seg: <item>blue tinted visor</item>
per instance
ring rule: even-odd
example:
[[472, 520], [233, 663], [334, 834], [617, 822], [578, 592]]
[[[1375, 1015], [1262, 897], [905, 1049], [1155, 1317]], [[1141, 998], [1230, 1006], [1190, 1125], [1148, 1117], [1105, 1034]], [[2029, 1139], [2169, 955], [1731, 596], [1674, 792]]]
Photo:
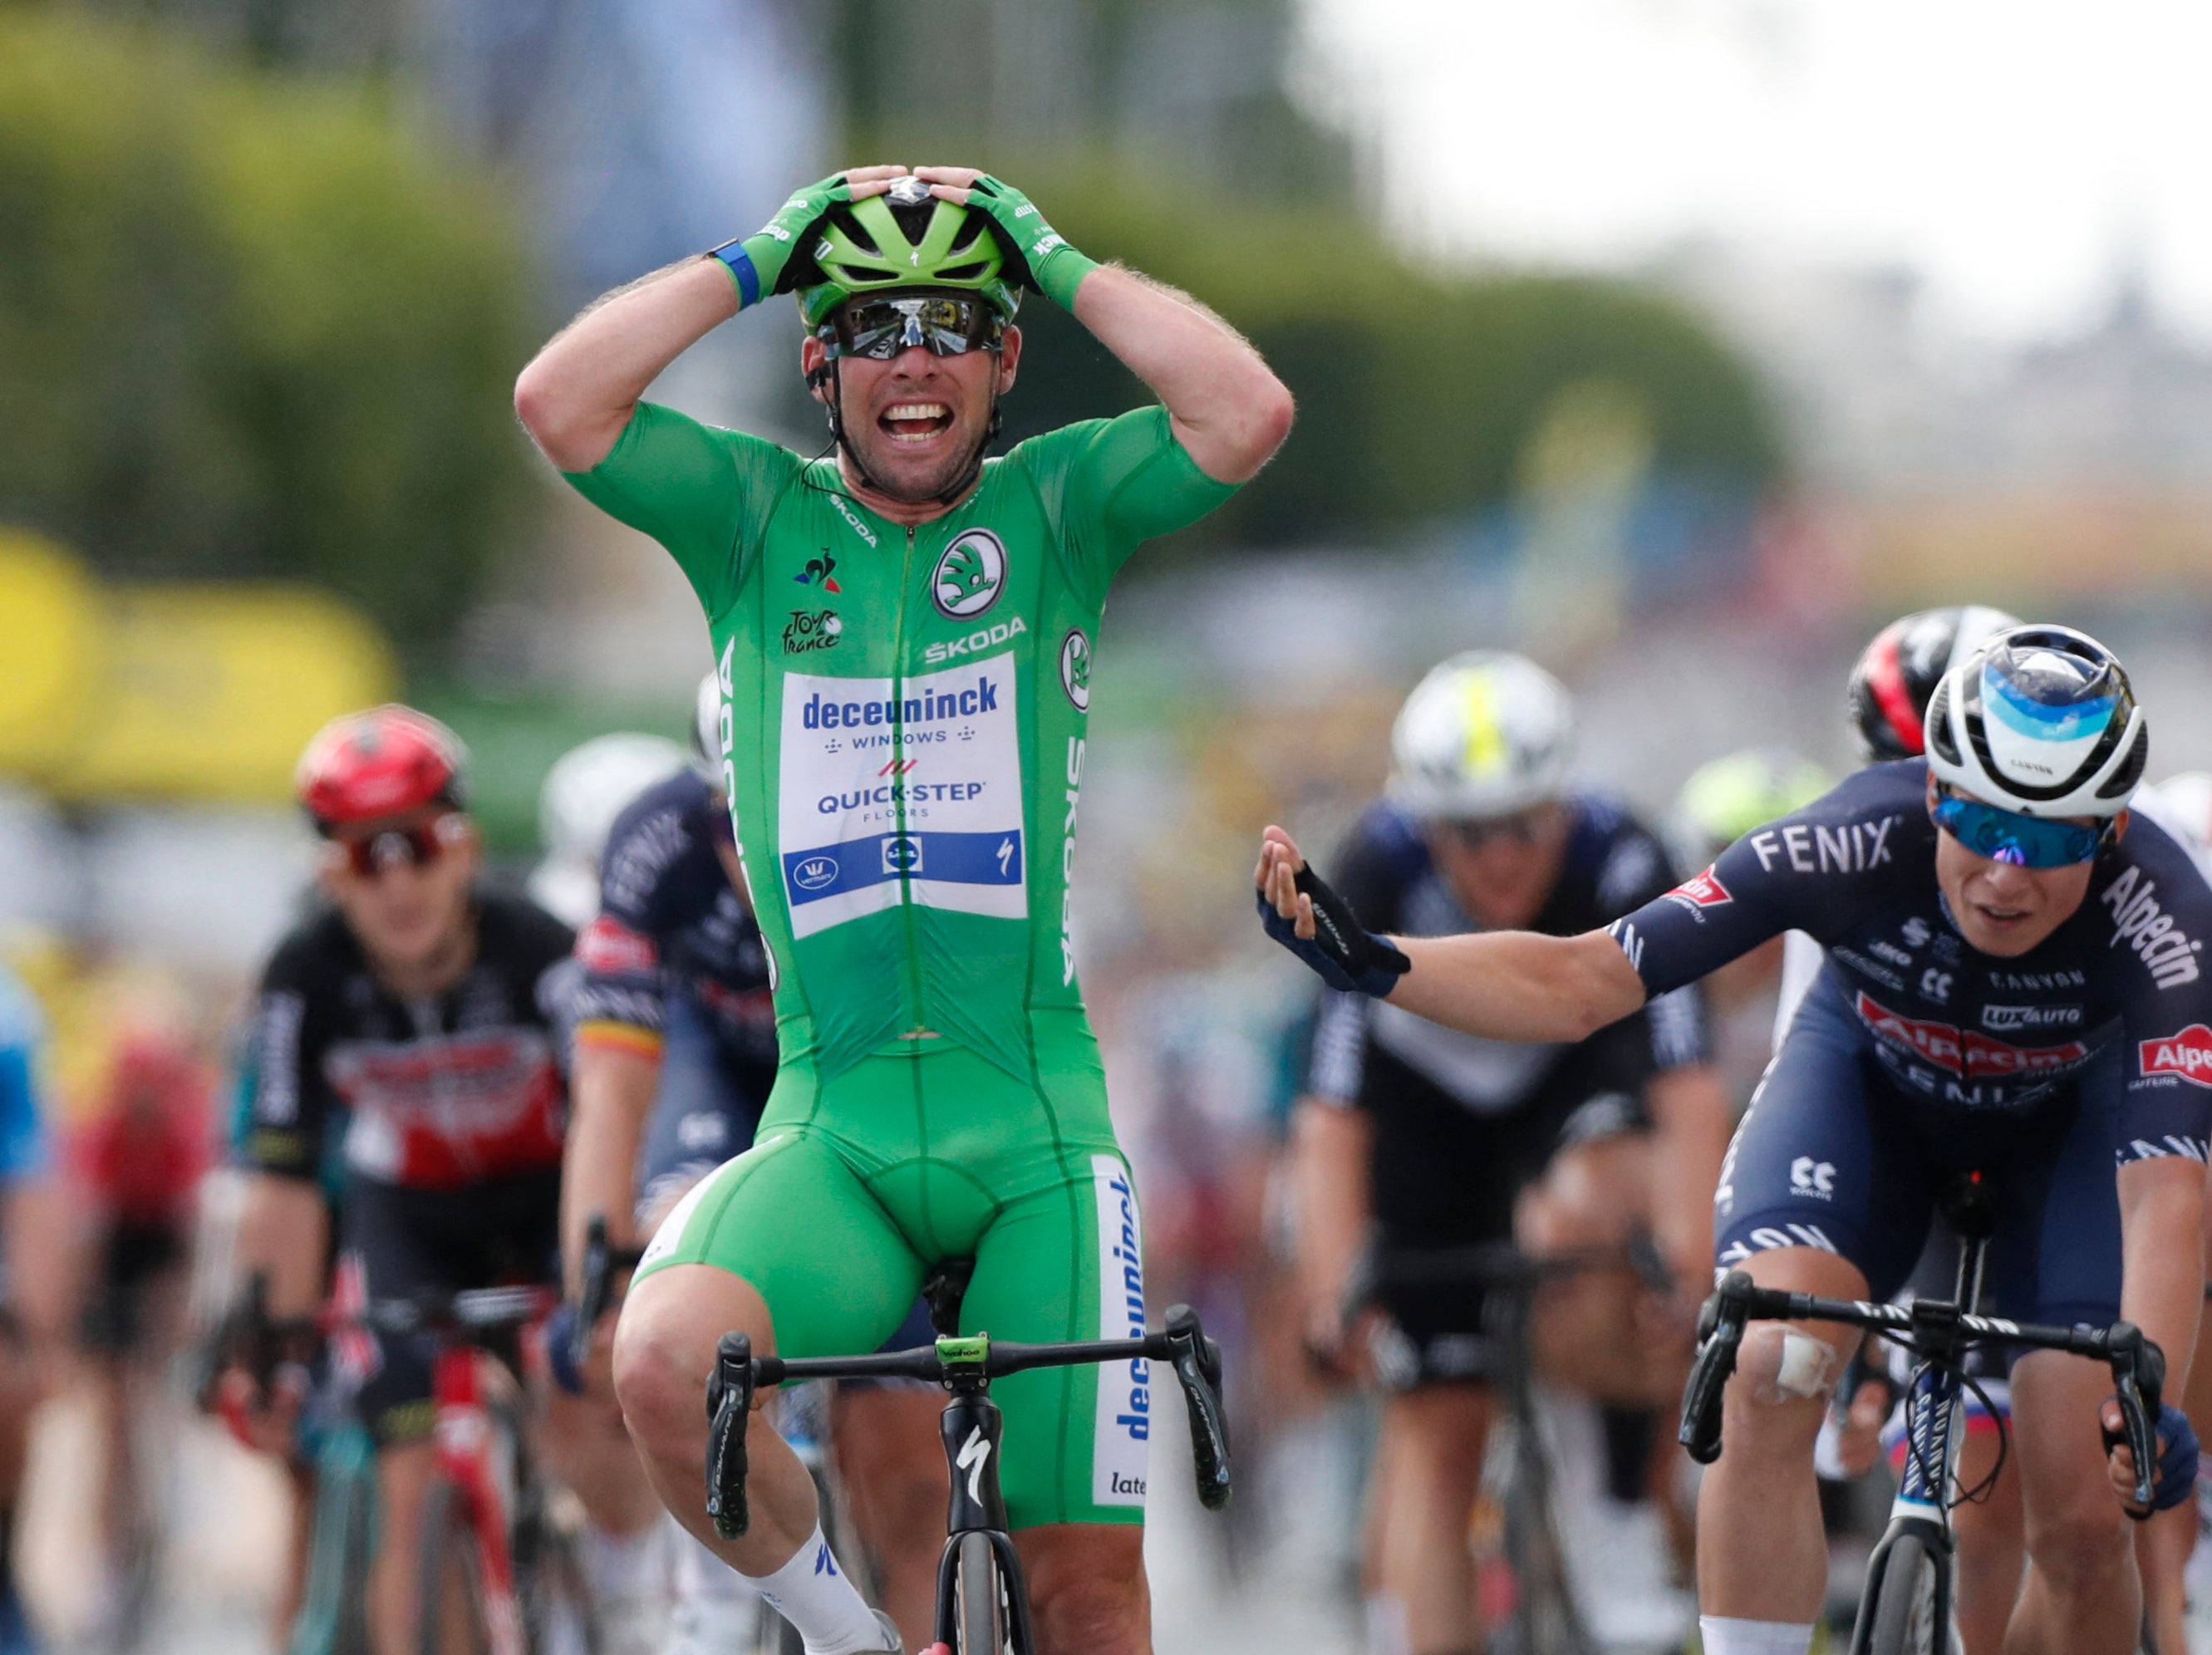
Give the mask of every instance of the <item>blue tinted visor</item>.
[[1940, 794], [1930, 813], [1936, 825], [1971, 852], [1988, 859], [2029, 868], [2045, 869], [2081, 864], [2094, 859], [2103, 844], [2106, 829], [2072, 822], [2035, 818], [1946, 791]]

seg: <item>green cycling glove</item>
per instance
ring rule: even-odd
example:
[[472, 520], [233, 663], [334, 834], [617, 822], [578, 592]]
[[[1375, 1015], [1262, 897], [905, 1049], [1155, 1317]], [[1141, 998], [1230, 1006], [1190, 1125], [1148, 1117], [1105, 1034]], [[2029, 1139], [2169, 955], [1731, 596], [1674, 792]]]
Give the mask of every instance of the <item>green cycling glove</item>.
[[729, 269], [738, 292], [741, 308], [752, 306], [763, 298], [794, 290], [804, 260], [794, 265], [793, 255], [802, 251], [814, 226], [834, 204], [852, 200], [850, 186], [842, 173], [796, 191], [764, 227], [755, 233], [709, 250], [709, 256], [720, 259]]
[[969, 187], [969, 204], [986, 213], [1026, 267], [1029, 285], [1072, 312], [1078, 286], [1097, 263], [1077, 251], [1046, 221], [1038, 209], [1021, 191], [988, 174], [977, 177]]

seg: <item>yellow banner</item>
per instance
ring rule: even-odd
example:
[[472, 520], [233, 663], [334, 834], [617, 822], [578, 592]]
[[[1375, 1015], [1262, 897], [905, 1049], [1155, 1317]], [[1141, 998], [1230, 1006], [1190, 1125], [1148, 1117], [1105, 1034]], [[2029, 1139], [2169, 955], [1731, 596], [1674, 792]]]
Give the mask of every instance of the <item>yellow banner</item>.
[[37, 776], [65, 760], [76, 745], [89, 710], [89, 688], [100, 675], [106, 646], [105, 596], [76, 558], [59, 545], [25, 531], [0, 526], [0, 639], [7, 640], [0, 676], [0, 772]]
[[110, 594], [104, 667], [86, 690], [91, 709], [67, 755], [35, 778], [59, 797], [75, 799], [152, 797], [242, 803], [283, 803], [290, 797], [292, 769], [307, 741], [330, 718], [397, 696], [400, 676], [390, 650], [374, 624], [339, 601], [307, 589], [265, 585], [210, 584], [121, 586]]

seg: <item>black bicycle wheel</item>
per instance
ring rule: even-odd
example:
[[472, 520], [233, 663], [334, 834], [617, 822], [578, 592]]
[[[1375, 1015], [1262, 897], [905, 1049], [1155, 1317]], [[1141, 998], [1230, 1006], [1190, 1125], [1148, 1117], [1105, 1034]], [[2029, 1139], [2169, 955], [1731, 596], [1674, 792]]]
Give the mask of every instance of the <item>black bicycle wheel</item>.
[[433, 1482], [424, 1506], [418, 1579], [417, 1646], [422, 1655], [490, 1655], [476, 1539], [460, 1489], [442, 1476]]
[[957, 1611], [954, 1655], [1002, 1655], [1006, 1641], [1006, 1616], [1003, 1582], [995, 1550], [987, 1535], [972, 1532], [962, 1536], [957, 1550], [954, 1586]]
[[1936, 1592], [1939, 1564], [1920, 1536], [1909, 1533], [1899, 1535], [1889, 1547], [1870, 1609], [1872, 1630], [1864, 1646], [1869, 1655], [1948, 1655], [1948, 1640], [1936, 1621]]

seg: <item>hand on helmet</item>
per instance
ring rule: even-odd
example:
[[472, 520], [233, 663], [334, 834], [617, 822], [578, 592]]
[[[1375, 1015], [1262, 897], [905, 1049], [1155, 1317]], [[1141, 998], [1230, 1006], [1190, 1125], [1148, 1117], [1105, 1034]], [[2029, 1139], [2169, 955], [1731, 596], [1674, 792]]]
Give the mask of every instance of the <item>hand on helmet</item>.
[[836, 204], [885, 193], [892, 179], [908, 173], [907, 167], [892, 164], [857, 168], [833, 175], [794, 192], [761, 231], [712, 252], [729, 265], [738, 288], [741, 306], [749, 306], [763, 298], [793, 291], [810, 261], [793, 256], [803, 252], [815, 224]]
[[938, 197], [972, 207], [989, 215], [1012, 261], [1022, 266], [1025, 284], [1072, 311], [1078, 286], [1096, 264], [1070, 246], [1044, 219], [1034, 204], [1019, 190], [975, 168], [951, 167], [925, 167], [915, 169], [915, 176], [929, 183]]
[[1307, 866], [1295, 843], [1281, 828], [1271, 826], [1266, 830], [1255, 877], [1258, 907], [1267, 933], [1306, 963], [1333, 989], [1386, 997], [1412, 962], [1387, 939], [1365, 931], [1343, 899]]

